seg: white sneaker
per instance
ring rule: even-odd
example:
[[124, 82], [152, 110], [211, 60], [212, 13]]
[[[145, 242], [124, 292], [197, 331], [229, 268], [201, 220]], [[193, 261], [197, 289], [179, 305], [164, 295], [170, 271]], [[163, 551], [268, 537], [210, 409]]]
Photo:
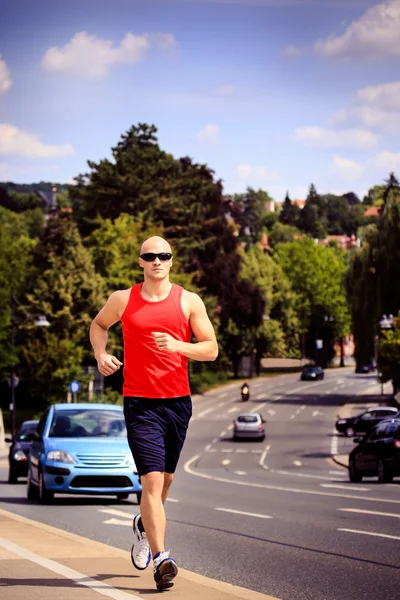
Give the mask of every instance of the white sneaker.
[[169, 551], [162, 551], [164, 552], [159, 552], [153, 560], [154, 568], [154, 577], [156, 584], [158, 590], [168, 589], [174, 585], [173, 579], [175, 578], [178, 573], [178, 568], [176, 563], [174, 559], [169, 556]]
[[147, 568], [151, 560], [151, 552], [148, 541], [146, 533], [140, 531], [138, 524], [141, 515], [137, 514], [133, 520], [133, 526], [134, 540], [131, 551], [131, 559], [133, 564], [135, 568], [139, 570], [143, 570]]

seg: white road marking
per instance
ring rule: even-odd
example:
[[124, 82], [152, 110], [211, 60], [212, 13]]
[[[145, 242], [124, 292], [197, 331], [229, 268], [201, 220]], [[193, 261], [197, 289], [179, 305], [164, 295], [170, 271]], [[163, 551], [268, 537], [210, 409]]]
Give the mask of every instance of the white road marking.
[[201, 418], [205, 416], [211, 412], [225, 405], [224, 404], [223, 402], [215, 406], [209, 408], [204, 411], [203, 411], [197, 415], [196, 416], [195, 418]]
[[226, 459], [221, 462], [223, 463], [221, 464], [226, 465], [230, 464], [231, 461], [228, 459]]
[[219, 394], [218, 395], [219, 398], [223, 398], [227, 396], [228, 394], [228, 392], [224, 392]]
[[224, 437], [224, 436], [226, 433], [226, 431], [222, 431], [220, 434], [220, 438]]
[[218, 507], [220, 508], [215, 508], [215, 510], [220, 511], [247, 516], [253, 516], [253, 517], [269, 519], [274, 518], [271, 516], [254, 513], [247, 512], [231, 509], [226, 508], [222, 508]]
[[265, 469], [268, 470], [268, 466], [264, 463], [266, 457], [270, 449], [270, 445], [267, 445], [264, 450], [260, 458], [259, 463], [260, 466]]
[[217, 449], [214, 449], [212, 448], [206, 451], [211, 452], [212, 452], [216, 453], [217, 451]]
[[262, 452], [262, 450], [251, 450], [251, 453], [256, 454], [261, 454]]
[[212, 441], [212, 444], [215, 444], [218, 440], [218, 438], [214, 438]]
[[250, 410], [250, 412], [254, 413], [255, 412], [260, 412], [262, 408], [263, 408], [268, 404], [266, 403], [262, 403], [261, 405], [257, 406]]
[[343, 471], [329, 471], [329, 474], [345, 476], [347, 476], [347, 472]]
[[228, 412], [229, 413], [231, 413], [236, 412], [240, 410], [241, 409], [237, 407], [233, 407], [229, 409]]
[[211, 448], [211, 444], [208, 444], [205, 448], [206, 452], [207, 451]]
[[376, 537], [380, 537], [389, 539], [400, 540], [400, 537], [386, 534], [370, 532], [366, 531], [349, 529], [343, 528], [341, 528], [337, 530], [339, 531], [353, 533], [367, 535]]
[[124, 521], [120, 519], [114, 518], [110, 518], [110, 519], [103, 521], [103, 524], [117, 525], [124, 526], [132, 527], [132, 523], [129, 521]]
[[270, 408], [267, 412], [269, 415], [274, 416], [276, 413], [276, 411], [271, 409]]
[[386, 516], [396, 518], [400, 518], [400, 514], [398, 513], [388, 513], [376, 511], [372, 511], [359, 509], [343, 508], [339, 508], [341, 509], [337, 509], [338, 511], [356, 513], [381, 516]]
[[257, 399], [263, 399], [261, 398], [265, 397], [265, 393], [263, 393], [259, 394], [256, 398]]
[[338, 454], [338, 434], [336, 430], [337, 429], [333, 429], [331, 441], [331, 445], [330, 452], [333, 456]]
[[315, 411], [313, 411], [312, 416], [314, 417], [319, 416], [323, 416], [324, 413], [317, 410]]
[[[400, 500], [396, 500], [372, 497], [365, 497], [348, 494], [341, 494], [312, 490], [307, 490], [280, 486], [264, 484], [253, 482], [243, 482], [222, 477], [213, 476], [208, 474], [195, 471], [191, 468], [191, 465], [200, 458], [200, 455], [195, 455], [186, 461], [184, 468], [185, 472], [198, 477], [213, 481], [232, 484], [235, 485], [245, 485], [248, 487], [254, 487], [260, 489], [266, 489], [274, 491], [279, 491], [320, 496], [331, 497], [354, 499], [361, 501], [377, 502], [381, 503], [400, 504]], [[265, 465], [267, 469], [269, 468]]]
[[243, 471], [235, 470], [237, 471], [233, 471], [235, 474], [240, 475], [247, 475], [247, 472]]
[[232, 453], [233, 451], [233, 449], [222, 449], [221, 451], [224, 453]]
[[249, 450], [241, 449], [235, 449], [235, 452], [238, 453], [247, 453], [248, 451]]
[[132, 524], [133, 516], [126, 512], [121, 510], [115, 509], [109, 508], [111, 509], [99, 509], [99, 512], [115, 516], [121, 516], [130, 519], [130, 523], [132, 527]]
[[301, 461], [297, 460], [293, 461], [293, 464], [296, 466], [302, 466], [303, 463]]
[[370, 488], [360, 488], [347, 486], [336, 484], [321, 484], [320, 483], [321, 487], [330, 488], [344, 489], [348, 490], [364, 492], [371, 491]]
[[102, 581], [94, 579], [88, 576], [63, 565], [53, 560], [43, 557], [17, 545], [7, 540], [0, 538], [0, 545], [7, 550], [19, 556], [23, 559], [27, 560], [41, 566], [70, 580], [81, 586], [87, 587], [100, 594], [116, 600], [142, 600], [139, 596], [121, 591]]
[[328, 481], [332, 481], [332, 477], [327, 477], [316, 475], [302, 473], [290, 472], [282, 470], [276, 470], [270, 469], [271, 473], [274, 473], [286, 475], [292, 475], [298, 477], [315, 479]]

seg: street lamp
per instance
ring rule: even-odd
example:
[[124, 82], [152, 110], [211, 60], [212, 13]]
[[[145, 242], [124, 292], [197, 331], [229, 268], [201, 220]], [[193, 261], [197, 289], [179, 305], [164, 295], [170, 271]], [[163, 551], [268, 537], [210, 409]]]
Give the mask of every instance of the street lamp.
[[[18, 305], [23, 311], [28, 319], [33, 322], [35, 326], [42, 327], [46, 327], [50, 326], [50, 323], [45, 316], [42, 315], [35, 319], [30, 315], [13, 294], [11, 294], [11, 338], [12, 354], [14, 353], [15, 341], [15, 320], [14, 316], [15, 310], [15, 305]], [[16, 412], [15, 389], [19, 382], [19, 378], [15, 374], [12, 367], [9, 384], [11, 388], [11, 400], [10, 409], [12, 412], [12, 438], [13, 440], [16, 432], [15, 421], [16, 423]]]

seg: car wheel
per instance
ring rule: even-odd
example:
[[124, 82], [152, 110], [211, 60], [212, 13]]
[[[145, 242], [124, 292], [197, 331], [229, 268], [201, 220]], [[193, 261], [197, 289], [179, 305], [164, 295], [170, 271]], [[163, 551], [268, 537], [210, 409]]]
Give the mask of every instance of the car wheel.
[[37, 487], [32, 484], [30, 474], [28, 471], [27, 488], [27, 498], [32, 501], [36, 500], [38, 497], [38, 491]]
[[39, 501], [43, 504], [51, 503], [54, 498], [54, 492], [52, 492], [46, 489], [45, 486], [43, 474], [40, 470], [39, 477]]
[[117, 498], [119, 501], [123, 500], [127, 500], [129, 497], [129, 493], [119, 493], [118, 495], [117, 493]]
[[142, 496], [142, 492], [137, 492], [136, 496], [137, 498], [137, 504], [140, 505]]
[[15, 473], [10, 466], [9, 470], [8, 479], [8, 483], [11, 484], [17, 483], [17, 479], [18, 479]]
[[381, 483], [388, 483], [392, 482], [393, 478], [393, 475], [389, 472], [388, 471], [383, 460], [381, 458], [378, 463], [378, 481]]
[[353, 437], [355, 435], [355, 431], [353, 427], [346, 427], [345, 432], [345, 436], [348, 437]]
[[359, 483], [361, 482], [363, 477], [361, 473], [358, 472], [355, 465], [354, 460], [351, 460], [349, 466], [349, 478], [352, 483]]

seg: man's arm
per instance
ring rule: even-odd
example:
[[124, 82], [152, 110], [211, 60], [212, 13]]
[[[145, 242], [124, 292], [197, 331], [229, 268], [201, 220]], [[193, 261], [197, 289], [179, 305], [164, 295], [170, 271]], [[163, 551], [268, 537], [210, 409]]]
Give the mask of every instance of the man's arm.
[[197, 340], [197, 343], [187, 343], [175, 339], [167, 333], [153, 332], [153, 336], [159, 349], [168, 352], [178, 352], [188, 358], [199, 361], [214, 361], [218, 355], [218, 346], [213, 326], [208, 316], [204, 303], [197, 294], [190, 293], [190, 315], [189, 319], [192, 330]]
[[107, 353], [106, 348], [108, 337], [108, 329], [113, 325], [120, 320], [121, 298], [121, 292], [114, 292], [108, 299], [106, 304], [100, 311], [91, 323], [90, 330], [90, 341], [94, 351], [94, 354], [98, 364], [98, 369], [100, 373], [106, 376], [110, 375], [119, 369], [122, 364], [116, 357]]

